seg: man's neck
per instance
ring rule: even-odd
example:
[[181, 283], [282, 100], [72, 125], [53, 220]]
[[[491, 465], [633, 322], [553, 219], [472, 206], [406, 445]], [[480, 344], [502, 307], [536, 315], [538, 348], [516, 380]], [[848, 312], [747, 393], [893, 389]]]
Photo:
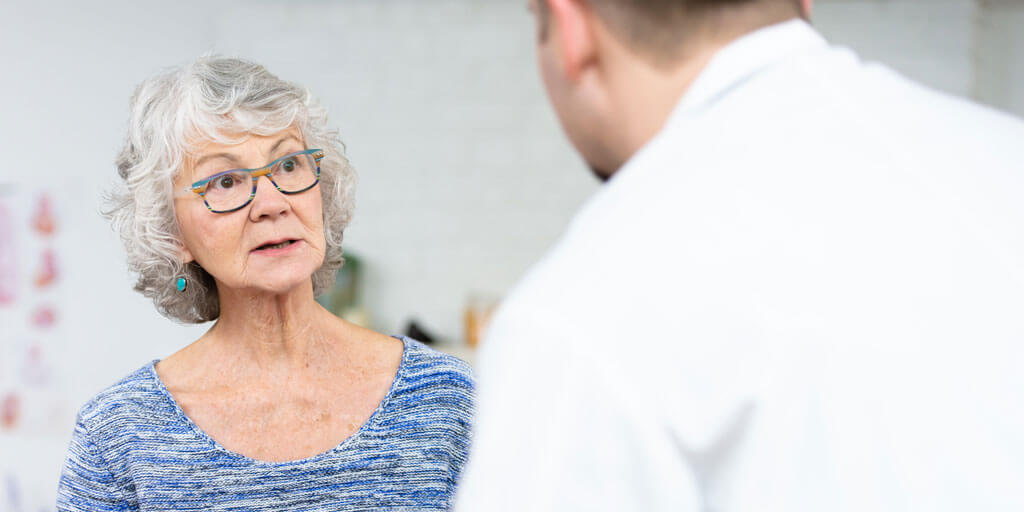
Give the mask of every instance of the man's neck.
[[701, 73], [720, 46], [704, 46], [672, 69], [662, 69], [648, 62], [635, 59], [620, 59], [617, 64], [620, 68], [609, 74], [615, 78], [612, 84], [613, 104], [618, 107], [610, 126], [616, 145], [614, 149], [615, 169], [619, 168], [661, 131], [667, 120], [682, 97]]
[[623, 45], [616, 45], [606, 58], [612, 114], [608, 128], [613, 160], [608, 169], [618, 170], [660, 132], [682, 98], [701, 74], [718, 51], [740, 38], [761, 28], [793, 18], [780, 13], [778, 18], [764, 18], [750, 21], [746, 24], [736, 24], [728, 30], [720, 28], [711, 31], [697, 43], [692, 45], [685, 54], [667, 63], [637, 57], [633, 51]]

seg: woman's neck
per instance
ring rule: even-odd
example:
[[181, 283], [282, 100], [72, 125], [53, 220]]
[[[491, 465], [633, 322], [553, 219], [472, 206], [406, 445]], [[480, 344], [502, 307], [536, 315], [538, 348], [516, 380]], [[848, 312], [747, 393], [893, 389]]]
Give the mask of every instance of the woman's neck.
[[206, 336], [211, 349], [221, 353], [239, 370], [259, 371], [262, 375], [291, 372], [298, 369], [311, 370], [334, 363], [338, 337], [330, 334], [337, 329], [337, 319], [315, 302], [311, 282], [282, 294], [228, 289], [219, 294], [221, 310], [219, 319]]

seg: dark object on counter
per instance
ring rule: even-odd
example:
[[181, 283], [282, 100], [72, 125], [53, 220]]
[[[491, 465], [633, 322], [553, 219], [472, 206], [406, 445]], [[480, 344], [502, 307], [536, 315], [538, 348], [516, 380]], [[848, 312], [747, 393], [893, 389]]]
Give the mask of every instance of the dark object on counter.
[[407, 324], [405, 331], [405, 335], [426, 344], [430, 344], [435, 341], [435, 337], [424, 330], [418, 322], [414, 319]]

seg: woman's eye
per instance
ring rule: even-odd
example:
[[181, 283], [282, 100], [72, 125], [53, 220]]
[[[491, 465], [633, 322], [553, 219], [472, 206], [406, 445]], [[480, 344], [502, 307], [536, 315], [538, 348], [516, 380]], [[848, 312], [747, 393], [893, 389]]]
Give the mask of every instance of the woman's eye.
[[217, 179], [215, 183], [218, 188], [224, 189], [228, 189], [232, 188], [236, 184], [234, 175], [227, 175], [221, 177]]
[[286, 172], [291, 172], [295, 170], [298, 166], [297, 162], [293, 159], [286, 159], [281, 164], [281, 169]]

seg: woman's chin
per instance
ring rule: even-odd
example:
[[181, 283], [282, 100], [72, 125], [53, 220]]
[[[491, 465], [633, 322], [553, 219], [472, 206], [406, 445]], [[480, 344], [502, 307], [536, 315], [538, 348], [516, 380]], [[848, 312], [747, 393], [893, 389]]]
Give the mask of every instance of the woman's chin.
[[300, 291], [304, 288], [311, 287], [311, 274], [304, 276], [295, 276], [295, 278], [286, 278], [270, 279], [252, 283], [247, 283], [244, 287], [245, 291], [250, 293], [274, 295], [284, 295]]

